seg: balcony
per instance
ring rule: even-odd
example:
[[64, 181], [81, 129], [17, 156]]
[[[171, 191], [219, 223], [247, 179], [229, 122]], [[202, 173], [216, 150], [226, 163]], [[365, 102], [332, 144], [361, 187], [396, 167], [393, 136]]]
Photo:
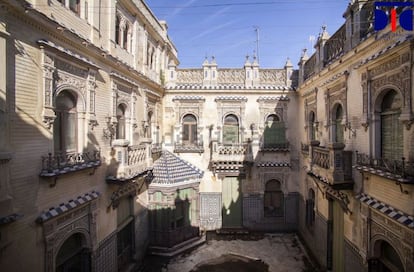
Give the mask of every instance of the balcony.
[[343, 150], [345, 146], [343, 143], [332, 143], [327, 147], [319, 146], [319, 141], [312, 141], [309, 152], [311, 161], [311, 169], [309, 172], [310, 175], [316, 177], [325, 183], [332, 186], [335, 189], [344, 189], [352, 187], [352, 152]]
[[127, 140], [114, 140], [113, 144], [114, 156], [111, 160], [110, 169], [111, 174], [106, 179], [108, 183], [121, 183], [121, 184], [125, 182], [146, 174], [152, 169], [152, 158], [151, 145], [147, 143], [138, 145], [133, 145], [131, 146]]
[[247, 161], [253, 161], [253, 157], [250, 143], [237, 144], [225, 145], [220, 143], [214, 142], [212, 142], [212, 161], [236, 161], [240, 162]]
[[[73, 153], [69, 154], [63, 153], [58, 153], [54, 154], [50, 153], [46, 156], [42, 156], [42, 169], [39, 175], [42, 177], [52, 177], [56, 178], [61, 175], [87, 169], [95, 169], [101, 165], [100, 151], [89, 151], [91, 152], [79, 153]], [[54, 187], [54, 184], [50, 185]]]
[[244, 174], [247, 166], [251, 166], [253, 163], [253, 156], [252, 151], [251, 142], [239, 144], [226, 145], [213, 141], [211, 144], [211, 155], [210, 166], [214, 172], [232, 172], [236, 175], [240, 174]]
[[176, 143], [174, 147], [174, 153], [204, 153], [204, 148], [202, 143], [198, 144], [178, 144]]
[[406, 161], [404, 157], [399, 160], [392, 160], [384, 158], [375, 158], [366, 154], [360, 153], [356, 151], [356, 163], [354, 166], [354, 168], [362, 172], [366, 172], [402, 183], [414, 184], [414, 161]]

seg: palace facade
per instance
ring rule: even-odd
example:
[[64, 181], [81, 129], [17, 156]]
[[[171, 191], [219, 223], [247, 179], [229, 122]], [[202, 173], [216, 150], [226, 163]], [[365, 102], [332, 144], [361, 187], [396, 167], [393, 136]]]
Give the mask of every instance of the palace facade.
[[304, 50], [296, 71], [288, 58], [283, 68], [261, 68], [255, 56], [247, 56], [241, 68], [221, 68], [214, 57], [206, 58], [199, 68], [180, 68], [176, 49], [169, 38], [167, 23], [158, 20], [143, 0], [102, 1], [24, 0], [0, 1], [0, 56], [0, 109], [0, 268], [6, 271], [126, 271], [138, 268], [143, 263], [146, 252], [167, 256], [203, 242], [205, 231], [289, 231], [299, 233], [310, 253], [324, 271], [414, 271], [414, 212], [413, 63], [413, 41], [410, 32], [398, 27], [396, 32], [373, 30], [373, 1], [352, 1], [344, 13], [345, 23], [331, 36], [323, 26], [311, 57]]

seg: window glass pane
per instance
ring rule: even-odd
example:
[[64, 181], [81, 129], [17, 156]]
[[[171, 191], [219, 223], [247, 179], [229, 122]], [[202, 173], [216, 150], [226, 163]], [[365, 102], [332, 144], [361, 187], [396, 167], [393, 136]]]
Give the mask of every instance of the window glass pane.
[[80, 12], [80, 0], [69, 0], [69, 6], [70, 10], [71, 10], [77, 14], [81, 13]]
[[188, 124], [184, 124], [183, 127], [183, 133], [182, 138], [183, 136], [183, 141], [184, 141], [188, 142], [190, 138], [189, 137], [190, 133], [189, 129], [190, 131], [190, 126]]
[[116, 19], [115, 34], [115, 40], [116, 44], [118, 44], [119, 46], [120, 42], [120, 19], [117, 15]]
[[226, 144], [230, 144], [239, 143], [239, 131], [238, 118], [234, 115], [229, 115], [225, 117], [223, 129], [223, 143]]
[[284, 122], [278, 122], [268, 121], [264, 131], [264, 146], [268, 148], [272, 147], [277, 145], [286, 143], [285, 132]]
[[186, 123], [196, 123], [196, 119], [195, 116], [191, 115], [185, 115], [183, 119], [183, 122]]
[[64, 117], [62, 121], [63, 121], [62, 125], [64, 134], [63, 133], [64, 138], [65, 148], [64, 146], [65, 151], [76, 151], [76, 121], [77, 123], [76, 113], [66, 113], [62, 116]]
[[192, 125], [191, 126], [191, 143], [196, 144], [197, 140], [197, 126], [198, 125], [194, 124]]
[[127, 47], [128, 45], [128, 35], [129, 27], [127, 23], [125, 26], [125, 27], [123, 35], [123, 48], [128, 49]]
[[54, 148], [55, 152], [57, 152], [62, 151], [61, 138], [62, 137], [61, 132], [61, 125], [62, 113], [58, 112], [57, 111], [55, 120], [53, 124], [53, 132]]
[[122, 104], [120, 104], [117, 108], [117, 121], [116, 134], [116, 138], [119, 139], [125, 139], [126, 134], [125, 133], [126, 126], [125, 125], [125, 106]]
[[344, 128], [342, 123], [343, 115], [343, 110], [341, 106], [339, 105], [338, 104], [335, 115], [335, 138], [335, 142], [341, 142], [341, 144], [344, 140]]

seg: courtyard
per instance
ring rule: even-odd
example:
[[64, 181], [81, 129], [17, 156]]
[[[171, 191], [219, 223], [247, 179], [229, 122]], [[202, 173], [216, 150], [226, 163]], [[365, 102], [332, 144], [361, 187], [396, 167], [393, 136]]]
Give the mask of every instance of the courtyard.
[[314, 271], [303, 246], [299, 240], [296, 234], [290, 233], [262, 233], [242, 235], [219, 235], [210, 232], [207, 236], [207, 242], [197, 248], [178, 256], [169, 259], [153, 256], [149, 257], [144, 269], [141, 271], [166, 272], [203, 272], [208, 271], [212, 272], [231, 271], [245, 272], [252, 271], [256, 272], [267, 271], [271, 272], [296, 271]]

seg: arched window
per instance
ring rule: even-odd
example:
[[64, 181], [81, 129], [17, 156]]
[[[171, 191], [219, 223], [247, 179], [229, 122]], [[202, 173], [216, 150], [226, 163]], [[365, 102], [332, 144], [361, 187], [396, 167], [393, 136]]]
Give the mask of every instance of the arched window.
[[63, 243], [58, 252], [56, 256], [56, 272], [65, 271], [90, 271], [90, 255], [88, 252], [87, 248], [84, 247], [84, 239], [81, 233], [76, 233], [71, 236]]
[[121, 44], [121, 40], [120, 42], [121, 36], [121, 31], [120, 24], [121, 20], [119, 16], [116, 16], [115, 34], [115, 43], [119, 45]]
[[55, 99], [55, 112], [56, 116], [54, 124], [54, 146], [56, 152], [71, 153], [76, 152], [77, 146], [77, 123], [76, 98], [69, 90], [66, 90], [59, 92]]
[[316, 140], [316, 135], [315, 120], [316, 122], [315, 114], [312, 110], [309, 115], [309, 126], [308, 124], [309, 132], [309, 141]]
[[125, 24], [125, 27], [123, 31], [123, 48], [127, 50], [128, 50], [128, 42], [129, 28], [129, 24], [127, 24], [129, 23]]
[[197, 120], [195, 116], [191, 114], [188, 114], [183, 117], [182, 128], [182, 140], [184, 145], [197, 145]]
[[315, 217], [315, 193], [313, 189], [309, 189], [308, 198], [306, 201], [306, 224], [309, 228], [310, 227], [314, 225]]
[[265, 187], [264, 198], [264, 216], [266, 217], [270, 217], [283, 216], [283, 204], [284, 200], [283, 197], [283, 193], [281, 189], [281, 185], [279, 181], [275, 180], [271, 180], [266, 183]]
[[270, 148], [277, 147], [281, 144], [282, 144], [286, 143], [285, 132], [284, 122], [282, 122], [278, 116], [274, 114], [270, 114], [266, 119], [265, 125], [264, 136], [264, 148]]
[[343, 143], [344, 139], [344, 128], [342, 122], [343, 124], [343, 110], [342, 106], [338, 104], [334, 112], [334, 117], [333, 121], [334, 125], [334, 136], [333, 138], [334, 142], [338, 142]]
[[239, 143], [239, 122], [237, 116], [231, 114], [226, 116], [224, 120], [223, 131], [223, 143], [226, 144], [232, 144]]
[[386, 159], [393, 160], [400, 160], [403, 156], [403, 127], [399, 119], [401, 111], [401, 101], [400, 97], [396, 91], [392, 90], [386, 93], [382, 101], [381, 108], [381, 156]]
[[69, 0], [69, 6], [70, 10], [71, 10], [75, 13], [79, 15], [80, 13], [80, 0]]
[[125, 139], [125, 114], [126, 108], [124, 104], [119, 104], [117, 108], [117, 118], [116, 135], [116, 139]]

